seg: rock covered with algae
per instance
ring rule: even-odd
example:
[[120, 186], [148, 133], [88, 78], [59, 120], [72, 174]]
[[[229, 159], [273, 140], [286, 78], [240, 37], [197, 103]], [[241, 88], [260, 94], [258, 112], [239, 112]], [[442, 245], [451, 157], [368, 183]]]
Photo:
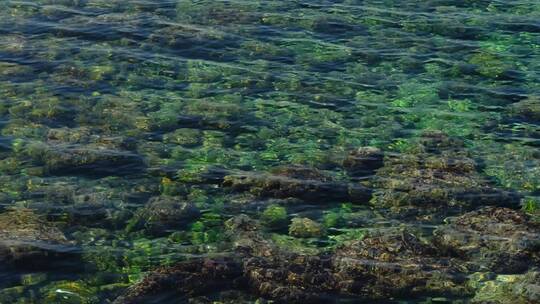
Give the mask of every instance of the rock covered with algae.
[[276, 204], [272, 204], [268, 206], [263, 212], [261, 216], [263, 222], [267, 225], [271, 227], [275, 227], [280, 228], [278, 227], [286, 226], [288, 216], [286, 208]]
[[330, 177], [325, 175], [320, 171], [316, 169], [299, 166], [287, 166], [275, 168], [268, 173], [255, 173], [249, 172], [229, 175], [225, 177], [223, 184], [237, 191], [248, 191], [258, 196], [264, 197], [283, 198], [296, 198], [308, 201], [313, 201], [320, 202], [341, 200], [355, 202], [364, 203], [369, 200], [371, 193], [370, 189], [358, 184], [335, 181]]
[[237, 261], [226, 258], [221, 258], [209, 259], [198, 259], [180, 263], [172, 267], [164, 267], [153, 272], [142, 280], [142, 282], [131, 287], [126, 291], [124, 295], [118, 298], [114, 302], [115, 304], [142, 303], [153, 300], [156, 298], [165, 298], [168, 293], [178, 293], [185, 296], [207, 295], [225, 289], [231, 289], [241, 285], [239, 279], [242, 273], [240, 265]]
[[326, 297], [325, 293], [333, 290], [334, 283], [330, 270], [330, 260], [326, 257], [293, 253], [279, 248], [261, 231], [258, 223], [246, 216], [241, 215], [231, 219], [227, 223], [228, 233], [237, 254], [231, 257], [214, 259], [210, 258], [201, 258], [190, 261], [181, 262], [175, 266], [164, 268], [152, 273], [135, 285], [127, 290], [125, 294], [116, 300], [116, 304], [138, 303], [164, 291], [169, 291], [176, 294], [175, 298], [208, 294], [208, 290], [212, 290], [217, 293], [233, 288], [245, 290], [255, 296], [260, 296], [271, 299], [281, 303], [289, 302], [312, 301], [319, 302]]
[[[231, 288], [243, 290], [255, 297], [262, 297], [279, 303], [324, 302], [342, 297], [354, 296], [366, 300], [378, 300], [399, 297], [413, 297], [422, 295], [441, 296], [452, 296], [475, 295], [479, 303], [485, 303], [486, 293], [489, 288], [500, 288], [515, 290], [514, 298], [535, 298], [535, 272], [523, 276], [515, 274], [516, 279], [500, 287], [501, 283], [491, 283], [476, 279], [475, 271], [503, 271], [516, 265], [500, 257], [491, 261], [491, 268], [486, 268], [486, 260], [501, 253], [501, 247], [510, 248], [508, 256], [519, 257], [530, 264], [538, 264], [536, 253], [538, 232], [536, 226], [526, 220], [524, 214], [510, 209], [490, 207], [463, 215], [455, 221], [441, 226], [431, 235], [410, 229], [388, 228], [377, 229], [347, 241], [330, 251], [312, 252], [291, 250], [274, 242], [275, 238], [269, 238], [259, 223], [244, 215], [235, 217], [226, 222], [228, 239], [232, 243], [235, 253], [219, 259], [203, 258], [182, 262], [175, 266], [159, 269], [129, 289], [116, 303], [135, 303], [160, 291], [170, 291], [176, 298], [203, 294], [204, 286], [220, 286], [215, 291], [224, 291]], [[466, 240], [470, 242], [452, 252], [449, 245], [441, 244], [441, 234], [454, 228], [460, 231], [451, 233], [460, 241]], [[181, 282], [189, 278], [204, 278], [209, 274], [211, 279], [199, 282], [203, 287]], [[475, 247], [474, 242], [482, 237], [500, 233], [500, 238], [481, 240], [489, 243]], [[517, 231], [510, 231], [512, 221], [518, 221]], [[512, 272], [519, 272], [524, 268], [512, 268]], [[525, 293], [525, 285], [534, 289]], [[220, 278], [226, 280], [218, 284], [215, 280]], [[524, 253], [513, 252], [514, 248]], [[456, 253], [458, 249], [463, 250], [461, 254]]]
[[447, 251], [451, 254], [456, 255], [468, 261], [473, 269], [477, 267], [479, 271], [491, 271], [499, 273], [517, 273], [527, 270], [530, 265], [538, 265], [540, 261], [540, 226], [530, 218], [530, 216], [520, 211], [504, 208], [486, 207], [479, 210], [467, 213], [447, 220], [448, 224], [438, 227], [434, 233], [435, 237], [434, 241], [440, 250]]
[[[113, 175], [136, 174], [141, 172], [145, 167], [145, 163], [143, 158], [135, 152], [127, 150], [121, 148], [122, 141], [112, 140], [112, 143], [105, 140], [101, 143], [77, 144], [70, 144], [69, 140], [78, 141], [84, 136], [84, 133], [62, 132], [58, 129], [57, 131], [48, 133], [51, 139], [48, 143], [40, 142], [29, 142], [21, 143], [19, 155], [30, 158], [36, 165], [41, 165], [44, 169], [45, 173], [51, 175], [64, 175], [79, 174], [89, 176], [108, 176]], [[67, 143], [56, 138], [61, 138], [68, 141]]]
[[478, 289], [471, 301], [472, 303], [483, 304], [501, 304], [506, 303], [527, 304], [531, 304], [540, 302], [540, 273], [537, 269], [533, 269], [523, 274], [507, 275], [494, 275], [495, 277], [491, 280], [476, 281], [474, 282]]
[[[538, 156], [534, 150], [538, 140], [537, 14], [540, 7], [530, 1], [374, 1], [367, 8], [356, 1], [198, 1], [38, 0], [32, 2], [2, 1], [0, 49], [0, 204], [33, 207], [50, 220], [39, 219], [51, 236], [43, 236], [49, 246], [59, 229], [49, 221], [61, 219], [67, 239], [80, 234], [87, 255], [97, 256], [84, 262], [91, 270], [69, 282], [52, 274], [27, 290], [19, 286], [0, 291], [16, 295], [0, 302], [99, 303], [114, 297], [113, 282], [129, 282], [152, 265], [165, 265], [126, 292], [144, 303], [176, 291], [173, 300], [197, 303], [257, 301], [261, 302], [340, 302], [366, 301], [419, 300], [424, 294], [442, 297], [460, 294], [478, 303], [538, 303], [534, 225], [517, 210], [519, 199], [512, 191], [537, 199]], [[491, 270], [510, 274], [489, 274], [489, 279], [473, 287], [469, 272]], [[386, 227], [429, 218], [430, 225], [419, 229], [386, 229]], [[368, 203], [374, 189], [374, 197], [364, 214], [336, 206]], [[461, 139], [433, 133], [415, 140], [417, 130], [443, 130]], [[264, 227], [244, 215], [224, 224], [228, 216], [241, 213], [263, 220]], [[523, 207], [530, 212], [538, 208], [528, 199]], [[12, 234], [25, 239], [19, 228], [8, 227]], [[506, 125], [505, 133], [483, 127]], [[515, 208], [483, 210], [484, 205]], [[493, 142], [493, 149], [484, 149], [485, 139]], [[523, 158], [517, 148], [527, 148]]]
[[332, 262], [339, 287], [344, 294], [352, 294], [374, 299], [378, 298], [383, 299], [396, 296], [445, 293], [452, 294], [465, 293], [466, 289], [463, 285], [465, 277], [457, 260], [438, 255], [437, 250], [431, 243], [422, 240], [416, 235], [406, 230], [388, 231], [382, 231], [373, 233], [362, 239], [350, 242], [338, 248], [332, 258]]
[[510, 105], [508, 112], [511, 115], [527, 119], [534, 122], [538, 122], [540, 119], [540, 96], [531, 96], [523, 100]]
[[0, 263], [5, 263], [17, 265], [21, 267], [39, 268], [48, 267], [51, 261], [58, 261], [70, 256], [76, 249], [73, 243], [68, 240], [62, 231], [51, 223], [46, 221], [29, 209], [14, 209], [0, 214]]
[[317, 237], [321, 237], [325, 234], [324, 227], [320, 224], [308, 218], [293, 218], [289, 227], [289, 235], [302, 238]]
[[519, 196], [514, 193], [497, 188], [488, 182], [478, 171], [476, 161], [471, 158], [460, 148], [463, 144], [444, 134], [444, 133], [425, 133], [412, 152], [408, 152], [397, 155], [387, 156], [384, 161], [384, 166], [377, 170], [373, 183], [375, 189], [371, 202], [376, 207], [389, 208], [393, 214], [409, 216], [438, 216], [472, 210], [478, 207], [487, 205], [513, 207], [519, 207]]
[[127, 228], [130, 231], [134, 231], [143, 229], [152, 234], [158, 235], [173, 231], [187, 226], [191, 222], [198, 218], [200, 214], [199, 209], [192, 203], [187, 201], [183, 201], [170, 196], [157, 196], [157, 197], [150, 198], [145, 207], [138, 210], [134, 216], [130, 221]]
[[384, 154], [379, 148], [366, 146], [368, 147], [361, 147], [355, 150], [351, 151], [343, 161], [342, 165], [349, 174], [353, 177], [364, 177], [369, 176], [374, 173], [375, 170], [383, 166], [383, 162]]
[[[324, 252], [317, 254], [309, 254], [289, 250], [285, 247], [279, 246], [265, 234], [259, 223], [242, 214], [227, 221], [227, 233], [235, 251], [225, 262], [216, 262], [211, 258], [203, 258], [182, 262], [175, 266], [160, 269], [154, 272], [128, 290], [124, 296], [119, 298], [116, 303], [136, 303], [148, 296], [156, 294], [155, 290], [167, 290], [175, 293], [177, 298], [202, 294], [205, 286], [217, 286], [214, 275], [216, 271], [220, 272], [219, 278], [224, 279], [221, 286], [222, 290], [233, 288], [245, 289], [256, 297], [261, 297], [281, 303], [300, 303], [304, 301], [323, 303], [333, 298], [345, 297], [353, 295], [363, 299], [382, 299], [395, 296], [452, 293], [457, 294], [470, 292], [466, 284], [466, 276], [457, 259], [439, 255], [437, 249], [430, 243], [405, 230], [383, 231], [344, 244], [332, 252]], [[200, 281], [198, 286], [191, 287], [191, 283], [181, 283], [188, 278], [198, 279], [211, 274], [212, 279]], [[207, 265], [212, 265], [213, 269], [206, 269]]]

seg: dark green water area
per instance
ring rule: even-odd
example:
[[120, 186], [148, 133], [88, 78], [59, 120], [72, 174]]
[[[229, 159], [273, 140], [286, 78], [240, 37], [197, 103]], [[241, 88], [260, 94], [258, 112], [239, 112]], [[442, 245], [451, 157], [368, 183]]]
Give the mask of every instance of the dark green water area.
[[0, 0], [0, 303], [4, 304], [267, 303], [451, 303], [540, 304], [540, 1], [536, 0], [237, 0], [227, 1], [147, 0]]

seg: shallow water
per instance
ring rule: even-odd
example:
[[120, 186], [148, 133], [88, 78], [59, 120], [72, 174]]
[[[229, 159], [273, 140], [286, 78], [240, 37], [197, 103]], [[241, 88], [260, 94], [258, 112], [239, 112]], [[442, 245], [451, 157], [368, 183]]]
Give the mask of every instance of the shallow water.
[[[48, 0], [20, 1], [3, 0], [0, 5], [0, 303], [110, 303], [158, 267], [207, 258], [231, 258], [240, 263], [254, 259], [267, 266], [242, 264], [243, 284], [223, 287], [220, 283], [201, 292], [168, 286], [151, 294], [143, 303], [206, 303], [214, 300], [228, 303], [303, 302], [467, 303], [491, 300], [497, 303], [532, 303], [540, 298], [538, 283], [522, 277], [535, 274], [539, 265], [540, 145], [540, 2], [534, 0], [504, 1], [460, 0], [298, 1]], [[289, 261], [291, 255], [332, 261], [315, 269], [328, 267], [324, 287], [306, 263]], [[256, 221], [257, 233], [247, 232], [235, 223], [241, 213]], [[268, 269], [282, 270], [289, 275], [267, 274]], [[487, 216], [478, 210], [491, 205]]]

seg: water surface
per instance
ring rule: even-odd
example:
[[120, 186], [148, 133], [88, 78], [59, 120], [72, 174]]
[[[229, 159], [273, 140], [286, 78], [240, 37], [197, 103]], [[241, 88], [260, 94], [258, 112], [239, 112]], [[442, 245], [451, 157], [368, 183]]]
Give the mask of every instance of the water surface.
[[[539, 235], [538, 207], [540, 203], [540, 2], [532, 0], [332, 1], [37, 0], [33, 1], [0, 1], [0, 303], [110, 303], [158, 268], [207, 259], [231, 259], [242, 274], [226, 273], [245, 284], [209, 288], [216, 293], [171, 287], [156, 290], [143, 303], [275, 302], [399, 303], [472, 302], [531, 303], [538, 299]], [[258, 233], [247, 233], [239, 221], [252, 221]], [[185, 273], [200, 274], [203, 269], [195, 266]], [[324, 268], [324, 283], [317, 281]]]

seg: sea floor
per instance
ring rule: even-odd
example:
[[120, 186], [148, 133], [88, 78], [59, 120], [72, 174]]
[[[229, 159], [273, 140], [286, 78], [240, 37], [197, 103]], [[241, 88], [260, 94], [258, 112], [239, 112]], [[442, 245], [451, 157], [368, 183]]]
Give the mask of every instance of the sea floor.
[[530, 0], [337, 0], [291, 1], [79, 0], [0, 1], [0, 303], [61, 304], [134, 303], [540, 303], [540, 1]]

